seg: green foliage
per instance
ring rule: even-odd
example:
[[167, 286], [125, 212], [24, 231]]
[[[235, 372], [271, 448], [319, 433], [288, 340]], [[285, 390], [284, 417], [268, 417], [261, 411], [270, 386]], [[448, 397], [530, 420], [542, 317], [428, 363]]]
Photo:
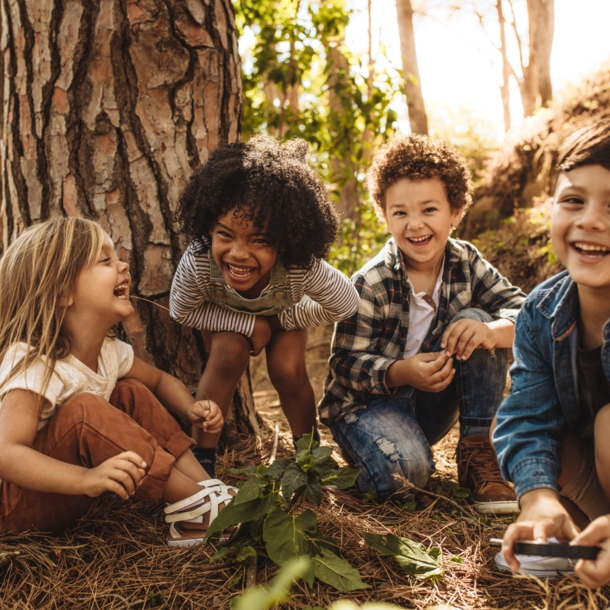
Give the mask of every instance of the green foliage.
[[330, 187], [331, 194], [344, 214], [339, 246], [331, 252], [330, 261], [349, 275], [379, 251], [386, 235], [365, 203], [364, 176], [374, 149], [394, 134], [398, 117], [392, 103], [402, 94], [402, 81], [399, 70], [387, 68], [376, 75], [371, 58], [354, 56], [344, 45], [344, 32], [351, 16], [347, 0], [235, 0], [236, 21], [240, 34], [240, 51], [243, 58], [243, 106], [242, 135], [244, 139], [261, 132], [283, 138], [302, 137], [310, 144], [311, 163]]
[[396, 536], [392, 534], [383, 535], [370, 533], [363, 533], [366, 544], [372, 548], [383, 554], [393, 556], [397, 562], [403, 569], [409, 575], [421, 578], [427, 578], [443, 574], [441, 552], [439, 547], [428, 549], [423, 545], [407, 538]]
[[316, 514], [309, 509], [298, 512], [305, 500], [320, 506], [323, 487], [332, 486], [342, 490], [354, 485], [359, 472], [350, 468], [341, 468], [331, 456], [332, 448], [322, 447], [309, 433], [297, 442], [295, 461], [285, 459], [277, 461], [269, 466], [263, 465], [232, 471], [249, 477], [241, 486], [238, 493], [213, 522], [208, 531], [208, 536], [214, 536], [228, 528], [239, 526], [233, 537], [210, 559], [215, 562], [232, 555], [237, 563], [242, 563], [256, 555], [256, 549], [263, 545], [268, 556], [276, 565], [287, 566], [295, 559], [305, 557], [310, 559], [306, 568], [300, 567], [299, 575], [312, 587], [316, 578], [343, 592], [368, 588], [354, 568], [340, 556], [337, 541], [319, 532]]
[[[230, 610], [267, 610], [277, 604], [289, 600], [289, 588], [298, 580], [305, 577], [306, 573], [310, 570], [312, 560], [308, 557], [302, 556], [291, 560], [283, 566], [271, 583], [270, 587], [254, 587], [247, 590], [240, 596], [231, 601]], [[328, 610], [400, 610], [399, 606], [373, 602], [360, 606], [348, 600], [334, 602]], [[302, 610], [325, 610], [320, 606], [313, 607], [307, 606]]]

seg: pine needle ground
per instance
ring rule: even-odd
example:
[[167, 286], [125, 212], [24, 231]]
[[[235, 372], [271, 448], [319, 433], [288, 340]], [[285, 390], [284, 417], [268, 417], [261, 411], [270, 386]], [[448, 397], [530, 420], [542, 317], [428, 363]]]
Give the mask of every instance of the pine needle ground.
[[[417, 507], [411, 514], [390, 503], [381, 504], [363, 503], [355, 494], [327, 491], [318, 516], [321, 531], [338, 539], [344, 557], [358, 570], [371, 589], [346, 595], [318, 583], [311, 590], [303, 582], [293, 587], [291, 600], [281, 608], [299, 610], [307, 606], [328, 607], [334, 601], [348, 597], [360, 603], [377, 600], [419, 609], [432, 607], [520, 609], [606, 609], [610, 603], [610, 588], [593, 593], [571, 576], [553, 583], [501, 574], [494, 570], [493, 557], [497, 549], [489, 547], [489, 538], [501, 536], [510, 518], [483, 520], [463, 500], [452, 498], [455, 484], [454, 452], [457, 435], [456, 430], [434, 449], [438, 470], [425, 490], [413, 492]], [[143, 608], [200, 609], [227, 608], [230, 600], [242, 591], [247, 579], [263, 585], [275, 575], [278, 568], [260, 554], [255, 569], [227, 564], [209, 564], [213, 546], [170, 550], [164, 543], [167, 529], [162, 517], [162, 506], [102, 497], [93, 509], [60, 539], [38, 534], [2, 535], [0, 544], [0, 597], [2, 609], [111, 609]], [[380, 533], [392, 532], [442, 549], [444, 576], [423, 580], [408, 577], [394, 561], [366, 547], [360, 533], [364, 531]], [[220, 458], [221, 471], [269, 460], [274, 436], [270, 433], [261, 439], [247, 439]], [[278, 455], [290, 457], [292, 442], [287, 433], [281, 434]]]

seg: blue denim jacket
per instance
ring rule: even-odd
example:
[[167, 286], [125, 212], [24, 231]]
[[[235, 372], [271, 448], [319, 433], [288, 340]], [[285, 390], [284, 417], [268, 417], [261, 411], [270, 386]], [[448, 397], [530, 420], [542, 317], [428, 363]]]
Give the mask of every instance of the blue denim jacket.
[[[537, 488], [550, 488], [558, 491], [560, 433], [563, 426], [574, 426], [579, 419], [581, 412], [578, 402], [578, 390], [576, 366], [578, 339], [578, 299], [577, 286], [565, 270], [541, 284], [529, 295], [517, 319], [514, 352], [514, 363], [511, 369], [511, 392], [497, 412], [497, 425], [493, 437], [503, 476], [515, 484], [517, 496]], [[602, 360], [606, 376], [610, 381], [610, 321], [604, 325], [603, 335]]]

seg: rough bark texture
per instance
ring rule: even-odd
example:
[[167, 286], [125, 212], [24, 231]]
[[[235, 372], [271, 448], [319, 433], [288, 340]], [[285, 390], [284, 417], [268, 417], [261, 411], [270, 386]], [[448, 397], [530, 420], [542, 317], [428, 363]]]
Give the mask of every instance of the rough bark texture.
[[[58, 215], [85, 216], [97, 219], [114, 241], [122, 257], [130, 262], [133, 280], [132, 292], [167, 307], [170, 282], [185, 245], [174, 219], [178, 196], [192, 173], [218, 144], [236, 141], [240, 131], [241, 75], [231, 0], [1, 0], [3, 88], [2, 138], [0, 142], [2, 250], [28, 225]], [[137, 313], [123, 325], [139, 356], [192, 385], [201, 373], [204, 346], [191, 331], [172, 322], [166, 310], [144, 301], [136, 302]]]
[[500, 87], [503, 110], [504, 128], [507, 133], [510, 129], [511, 125], [510, 104], [509, 79], [511, 74], [511, 69], [508, 57], [508, 52], [506, 40], [506, 32], [505, 30], [506, 24], [503, 11], [502, 0], [497, 0], [496, 5], [500, 34], [500, 50], [502, 58], [502, 65], [503, 81]]
[[421, 86], [421, 82], [418, 67], [413, 24], [413, 12], [411, 0], [396, 0], [397, 18], [398, 22], [403, 69], [410, 126], [412, 133], [428, 135], [428, 123]]

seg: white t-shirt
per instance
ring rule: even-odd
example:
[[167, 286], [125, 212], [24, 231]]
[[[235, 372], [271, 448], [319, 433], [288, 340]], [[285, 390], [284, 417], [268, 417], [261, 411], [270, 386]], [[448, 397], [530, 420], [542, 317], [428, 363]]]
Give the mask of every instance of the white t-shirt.
[[408, 280], [410, 286], [409, 323], [407, 338], [403, 358], [407, 358], [418, 353], [422, 344], [426, 337], [434, 320], [435, 316], [440, 300], [440, 293], [442, 282], [443, 264], [441, 264], [441, 269], [434, 288], [432, 296], [432, 303], [429, 295], [422, 291], [416, 294], [410, 280]]
[[133, 365], [134, 356], [133, 347], [117, 339], [105, 337], [98, 359], [98, 372], [93, 371], [71, 354], [65, 358], [57, 361], [46, 390], [42, 391], [44, 378], [47, 371], [46, 356], [34, 363], [23, 372], [12, 378], [7, 384], [3, 385], [13, 367], [21, 361], [27, 350], [27, 345], [21, 342], [11, 346], [0, 366], [0, 399], [11, 389], [25, 389], [41, 395], [49, 401], [50, 405], [44, 409], [38, 427], [38, 431], [43, 428], [59, 406], [75, 394], [86, 392], [109, 399], [118, 379], [126, 375]]

